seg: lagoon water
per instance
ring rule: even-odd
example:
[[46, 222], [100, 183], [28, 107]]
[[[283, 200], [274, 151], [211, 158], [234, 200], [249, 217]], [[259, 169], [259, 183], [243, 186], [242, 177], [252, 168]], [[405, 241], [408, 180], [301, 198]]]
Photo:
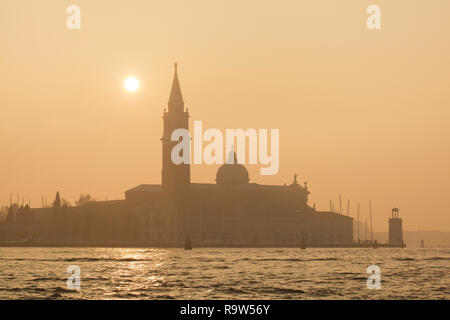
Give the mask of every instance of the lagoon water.
[[[430, 248], [328, 249], [310, 248], [303, 250], [291, 248], [195, 248], [191, 251], [173, 248], [168, 249], [138, 248], [0, 248], [0, 299], [450, 299], [450, 248]], [[381, 289], [371, 291], [367, 287], [367, 267], [374, 264], [381, 268]], [[67, 286], [68, 266], [79, 266], [81, 290], [69, 290]]]

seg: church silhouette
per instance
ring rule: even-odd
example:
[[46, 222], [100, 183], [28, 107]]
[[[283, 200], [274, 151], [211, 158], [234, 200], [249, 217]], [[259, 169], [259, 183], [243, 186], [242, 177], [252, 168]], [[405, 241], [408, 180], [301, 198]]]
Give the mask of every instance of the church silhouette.
[[[333, 212], [322, 212], [308, 205], [309, 190], [306, 185], [298, 184], [296, 174], [291, 185], [262, 185], [250, 182], [248, 171], [244, 165], [237, 163], [237, 159], [232, 163], [226, 162], [217, 171], [215, 183], [190, 183], [190, 164], [175, 165], [171, 160], [171, 149], [179, 142], [170, 140], [172, 131], [179, 128], [189, 129], [189, 113], [185, 108], [176, 65], [167, 109], [163, 114], [164, 127], [162, 140], [162, 184], [142, 184], [126, 191], [124, 200], [106, 201], [89, 201], [74, 207], [63, 206], [57, 200], [52, 207], [31, 209], [33, 220], [28, 229], [21, 229], [17, 224], [7, 232], [2, 232], [2, 237], [9, 239], [17, 239], [18, 234], [35, 242], [88, 243], [95, 245], [105, 244], [159, 246], [182, 246], [188, 237], [194, 246], [351, 246], [353, 242], [353, 218]], [[235, 157], [235, 153], [230, 153], [227, 157]]]

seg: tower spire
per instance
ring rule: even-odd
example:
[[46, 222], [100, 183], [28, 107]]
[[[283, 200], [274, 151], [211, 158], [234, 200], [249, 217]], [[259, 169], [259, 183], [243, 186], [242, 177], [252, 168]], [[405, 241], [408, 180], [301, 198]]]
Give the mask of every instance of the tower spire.
[[171, 90], [169, 98], [168, 107], [169, 112], [183, 112], [184, 110], [184, 103], [180, 85], [179, 82], [177, 68], [178, 70], [178, 63], [174, 63], [174, 76]]

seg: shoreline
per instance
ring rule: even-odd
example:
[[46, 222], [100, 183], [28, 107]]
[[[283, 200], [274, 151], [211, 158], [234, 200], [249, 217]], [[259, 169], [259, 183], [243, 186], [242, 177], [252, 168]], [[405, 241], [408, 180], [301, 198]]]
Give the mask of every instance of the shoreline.
[[[183, 249], [185, 245], [176, 243], [128, 243], [124, 242], [112, 243], [71, 243], [55, 242], [53, 243], [0, 243], [0, 247], [24, 247], [22, 248], [31, 247], [39, 247], [46, 248], [53, 247], [58, 248], [62, 247], [75, 248], [87, 248], [85, 247], [94, 248], [178, 248]], [[192, 248], [295, 248], [302, 249], [300, 244], [271, 244], [239, 243], [200, 243], [196, 244], [194, 243]], [[361, 244], [352, 243], [350, 244], [310, 244], [305, 247], [305, 249], [310, 248], [371, 248], [375, 247], [371, 243]], [[377, 248], [404, 248], [407, 246], [388, 244], [377, 244]]]

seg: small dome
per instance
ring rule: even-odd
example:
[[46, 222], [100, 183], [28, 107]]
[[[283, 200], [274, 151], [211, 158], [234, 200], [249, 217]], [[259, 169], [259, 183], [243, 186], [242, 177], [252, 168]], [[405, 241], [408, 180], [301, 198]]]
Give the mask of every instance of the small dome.
[[249, 175], [247, 170], [244, 165], [237, 163], [236, 156], [234, 152], [230, 152], [230, 157], [234, 157], [234, 163], [229, 163], [232, 162], [227, 160], [227, 163], [222, 165], [218, 170], [216, 176], [216, 184], [223, 186], [235, 186], [243, 184], [248, 184], [250, 179], [249, 180]]

